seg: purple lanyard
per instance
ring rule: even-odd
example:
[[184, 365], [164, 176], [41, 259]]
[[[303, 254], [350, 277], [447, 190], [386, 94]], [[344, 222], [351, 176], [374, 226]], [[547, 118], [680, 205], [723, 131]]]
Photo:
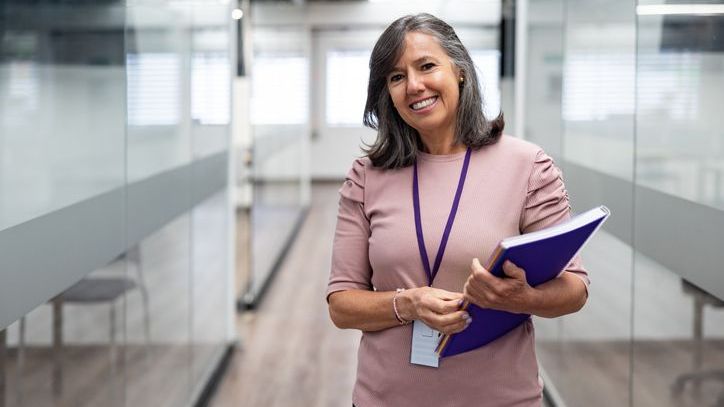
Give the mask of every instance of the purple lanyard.
[[413, 184], [413, 201], [415, 221], [418, 245], [422, 262], [428, 278], [428, 285], [431, 286], [441, 264], [444, 253], [456, 214], [466, 177], [472, 149], [468, 148], [466, 154], [460, 176], [459, 181], [454, 199], [443, 235], [440, 244], [433, 268], [431, 271], [429, 260], [424, 241], [421, 219], [420, 210], [417, 163], [414, 163]]

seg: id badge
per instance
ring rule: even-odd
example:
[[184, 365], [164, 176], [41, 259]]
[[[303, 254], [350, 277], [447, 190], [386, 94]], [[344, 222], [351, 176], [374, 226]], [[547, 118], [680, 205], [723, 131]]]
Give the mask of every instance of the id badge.
[[440, 338], [438, 331], [432, 329], [419, 320], [415, 320], [413, 324], [413, 328], [410, 363], [414, 364], [438, 368], [439, 357], [435, 351]]

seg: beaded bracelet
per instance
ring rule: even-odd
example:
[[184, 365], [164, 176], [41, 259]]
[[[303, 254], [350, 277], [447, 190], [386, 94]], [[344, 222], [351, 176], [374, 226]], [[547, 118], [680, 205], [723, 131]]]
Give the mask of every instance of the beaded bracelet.
[[392, 301], [394, 313], [396, 318], [400, 324], [401, 325], [406, 325], [412, 322], [404, 319], [399, 314], [396, 302], [397, 298], [398, 295], [406, 289], [402, 288], [397, 288], [394, 296]]

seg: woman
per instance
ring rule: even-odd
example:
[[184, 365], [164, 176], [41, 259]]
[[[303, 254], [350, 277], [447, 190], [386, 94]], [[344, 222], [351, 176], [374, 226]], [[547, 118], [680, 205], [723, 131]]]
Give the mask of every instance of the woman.
[[478, 258], [487, 259], [500, 239], [552, 225], [570, 217], [568, 199], [559, 171], [540, 148], [525, 141], [501, 135], [504, 124], [502, 115], [491, 121], [485, 119], [473, 61], [451, 27], [429, 13], [398, 18], [383, 33], [372, 51], [364, 123], [378, 131], [377, 141], [367, 150], [367, 157], [355, 161], [341, 192], [328, 295], [330, 316], [337, 327], [363, 330], [353, 402], [357, 407], [402, 406], [540, 406], [542, 389], [535, 356], [533, 324], [530, 320], [482, 348], [440, 360], [438, 368], [412, 363], [419, 351], [411, 352], [412, 331], [426, 326], [443, 333], [459, 333], [470, 324], [470, 316], [459, 308], [463, 298], [487, 308], [551, 317], [577, 312], [586, 301], [588, 277], [577, 258], [557, 279], [533, 288], [526, 283], [524, 271], [507, 262], [505, 279], [496, 278], [483, 268]]

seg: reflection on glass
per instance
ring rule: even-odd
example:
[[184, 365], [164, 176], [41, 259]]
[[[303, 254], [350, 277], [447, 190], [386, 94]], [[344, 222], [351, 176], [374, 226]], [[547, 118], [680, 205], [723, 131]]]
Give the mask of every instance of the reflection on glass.
[[500, 86], [500, 52], [496, 50], [487, 50], [471, 49], [470, 52], [471, 57], [477, 69], [478, 80], [483, 98], [483, 106], [486, 117], [493, 118], [497, 116], [500, 112], [501, 101]]
[[680, 277], [675, 271], [669, 270], [647, 257], [639, 254], [636, 259], [635, 303], [634, 326], [633, 395], [634, 405], [683, 406], [719, 406], [724, 400], [724, 301]]
[[584, 309], [575, 314], [554, 319], [535, 318], [537, 354], [549, 381], [545, 384], [555, 389], [567, 405], [576, 406], [580, 405], [595, 406], [627, 405], [629, 398], [628, 388], [631, 347], [630, 343], [631, 283], [631, 247], [604, 231], [600, 231], [588, 244], [582, 254], [584, 264], [591, 274], [590, 294]]
[[[190, 215], [183, 215], [144, 240], [130, 252], [126, 276], [143, 282], [145, 288], [136, 295], [127, 294], [125, 305], [126, 314], [125, 323], [126, 336], [125, 361], [127, 372], [125, 394], [129, 405], [181, 405], [188, 396], [190, 357], [189, 319], [191, 314], [189, 275], [191, 268], [188, 254], [191, 250], [190, 225]], [[165, 389], [162, 393], [156, 389]]]
[[231, 88], [230, 77], [230, 61], [226, 52], [195, 52], [192, 58], [191, 75], [191, 118], [198, 123], [204, 125], [227, 125], [230, 121], [230, 92]]
[[[562, 142], [564, 156], [568, 161], [623, 180], [633, 180], [633, 152], [635, 81], [635, 32], [633, 18], [626, 22], [623, 14], [610, 14], [614, 3], [600, 14], [603, 21], [586, 21], [584, 4], [577, 4], [572, 12], [569, 8], [569, 19], [566, 33], [562, 112], [564, 122], [565, 136]], [[620, 7], [625, 7], [622, 2], [618, 2]], [[579, 22], [576, 18], [584, 20]]]
[[[529, 20], [527, 27], [527, 38], [529, 52], [526, 53], [525, 80], [525, 100], [521, 101], [524, 105], [525, 129], [515, 129], [517, 135], [544, 147], [547, 153], [556, 159], [562, 157], [562, 115], [561, 96], [563, 81], [564, 29], [563, 0], [530, 1]], [[511, 78], [504, 78], [504, 83]]]
[[230, 223], [227, 214], [227, 193], [223, 191], [209, 198], [194, 208], [192, 215], [193, 250], [192, 279], [192, 330], [193, 348], [192, 346], [194, 380], [200, 380], [215, 366], [216, 358], [225, 347], [226, 331], [228, 318], [227, 293], [227, 257], [219, 255], [219, 249], [227, 244], [227, 229]]
[[[228, 203], [229, 196], [225, 188], [195, 206], [190, 215], [190, 233], [192, 237], [190, 268], [190, 295], [191, 383], [203, 383], [215, 368], [226, 348], [227, 332], [229, 318], [228, 287], [228, 256], [224, 247], [228, 247], [229, 228], [233, 227], [233, 217], [229, 217]], [[190, 79], [191, 97], [192, 143], [193, 155], [196, 160], [201, 160], [210, 155], [228, 152], [231, 129], [231, 71], [229, 13], [230, 4], [203, 2], [193, 4]], [[205, 186], [194, 185], [200, 189]]]
[[[723, 132], [724, 118], [719, 107], [724, 100], [724, 44], [720, 37], [724, 23], [724, 15], [671, 14], [688, 5], [651, 4], [639, 9], [638, 24], [636, 127], [637, 131], [636, 172], [638, 185], [662, 192], [676, 201], [680, 198], [724, 210], [722, 171], [724, 167]], [[635, 267], [635, 285], [633, 375], [633, 404], [669, 406], [724, 406], [724, 300], [713, 294], [719, 287], [702, 286], [681, 276], [688, 273], [693, 280], [697, 277], [688, 270], [675, 270], [661, 264], [654, 259], [637, 252]], [[696, 246], [699, 236], [691, 236], [691, 244]], [[687, 256], [687, 247], [680, 247], [681, 256]], [[669, 236], [659, 236], [664, 243]]]
[[724, 146], [722, 142], [722, 129], [724, 119], [719, 108], [724, 94], [724, 47], [717, 35], [724, 23], [724, 16], [659, 16], [639, 15], [639, 24], [637, 130], [640, 149], [637, 158], [641, 184], [669, 194], [714, 207], [724, 209]]
[[276, 54], [257, 54], [254, 58], [252, 82], [251, 113], [251, 120], [253, 125], [276, 125], [303, 124], [307, 122], [308, 112], [308, 79], [307, 58], [300, 55]]
[[124, 127], [123, 20], [117, 25], [94, 29], [75, 20], [112, 6], [97, 7], [85, 5], [74, 5], [74, 19], [54, 18], [63, 13], [62, 7], [41, 3], [42, 13], [23, 2], [3, 2], [0, 11], [0, 197], [0, 230], [10, 227], [121, 186], [123, 182], [123, 159]]
[[[571, 173], [578, 167], [567, 163], [585, 167], [591, 185], [600, 186], [599, 177], [633, 181], [635, 74], [635, 20], [625, 12], [630, 2], [570, 1], [552, 3], [544, 0], [531, 2], [528, 42], [529, 47], [527, 71], [526, 132], [552, 154], [560, 154], [557, 164], [564, 169], [563, 177], [580, 178], [584, 175]], [[632, 248], [629, 243], [602, 229], [581, 252], [584, 265], [590, 274], [589, 296], [585, 307], [577, 313], [554, 319], [536, 318], [537, 354], [546, 376], [546, 387], [554, 390], [567, 406], [628, 406], [631, 397], [629, 389], [631, 364]], [[625, 208], [629, 208], [634, 197], [630, 187], [614, 198], [593, 187], [566, 183], [574, 205], [577, 197], [585, 194], [594, 195], [598, 203]], [[631, 214], [613, 212], [615, 216], [626, 218]], [[579, 211], [587, 208], [573, 207]]]
[[634, 78], [631, 74], [634, 68], [635, 59], [630, 55], [623, 53], [603, 52], [591, 50], [587, 52], [578, 52], [568, 58], [566, 62], [564, 74], [566, 79], [563, 93], [562, 112], [564, 120], [574, 122], [599, 121], [605, 120], [617, 115], [629, 115], [633, 112], [634, 102], [631, 93]]
[[27, 61], [13, 61], [6, 64], [3, 70], [8, 77], [2, 81], [8, 85], [4, 86], [7, 90], [7, 96], [4, 100], [4, 110], [9, 111], [11, 106], [18, 110], [16, 115], [5, 115], [2, 117], [6, 125], [20, 125], [19, 119], [36, 111], [38, 106], [39, 82], [37, 64]]
[[296, 27], [281, 29], [260, 29], [255, 31], [254, 42], [254, 57], [251, 81], [251, 122], [253, 126], [253, 200], [250, 218], [252, 255], [250, 281], [245, 285], [248, 289], [244, 300], [251, 304], [255, 302], [268, 281], [275, 264], [283, 253], [303, 213], [309, 186], [309, 170], [305, 166], [304, 157], [308, 155], [309, 79], [309, 60], [308, 53], [309, 31]]
[[229, 53], [230, 32], [228, 26], [222, 25], [228, 17], [228, 7], [220, 4], [215, 6], [207, 3], [198, 3], [193, 6], [195, 12], [204, 15], [211, 13], [215, 18], [194, 18], [191, 45], [190, 87], [193, 157], [198, 159], [222, 152], [228, 148], [230, 131], [231, 115], [231, 59]]
[[[228, 210], [226, 192], [220, 192], [192, 211], [188, 202], [194, 179], [171, 172], [182, 165], [228, 149], [230, 113], [229, 42], [229, 4], [185, 1], [127, 1], [47, 0], [31, 1], [0, 1], [0, 234], [21, 223], [33, 231], [28, 238], [28, 251], [65, 262], [68, 256], [95, 262], [88, 269], [67, 271], [64, 264], [37, 272], [35, 280], [42, 287], [46, 278], [65, 289], [48, 299], [7, 328], [0, 329], [0, 406], [52, 406], [189, 405], [192, 389], [203, 385], [225, 344], [227, 324], [226, 279]], [[110, 257], [123, 250], [122, 242], [136, 230], [146, 228], [142, 241], [126, 242], [129, 250], [110, 261], [80, 246], [76, 253], [49, 253], [36, 250], [32, 233], [59, 232], [51, 220], [68, 217], [61, 209], [81, 202], [94, 215], [102, 205], [114, 219], [140, 219], [154, 225], [119, 224], [97, 232], [103, 244], [114, 245]], [[135, 218], [125, 211], [129, 197], [157, 207], [166, 202], [173, 215], [152, 209]], [[72, 243], [89, 229], [105, 227], [78, 222], [78, 230], [61, 230]], [[133, 183], [166, 171], [160, 178], [150, 192]], [[118, 199], [109, 204], [105, 191], [119, 190]], [[175, 196], [157, 197], [157, 191], [181, 191]], [[199, 13], [190, 13], [198, 3]]]
[[180, 73], [180, 64], [179, 55], [170, 53], [127, 54], [128, 102], [128, 122], [130, 126], [171, 125], [177, 124], [179, 119]]
[[362, 125], [362, 120], [367, 93], [367, 83], [369, 76], [369, 70], [368, 66], [370, 55], [370, 50], [331, 50], [327, 52], [326, 69], [326, 122], [328, 126], [353, 126], [358, 127]]
[[139, 5], [125, 9], [127, 22], [125, 59], [127, 63], [126, 77], [127, 93], [127, 176], [128, 182], [135, 182], [188, 163], [191, 159], [190, 109], [189, 92], [190, 28], [188, 24], [190, 9], [188, 5]]

